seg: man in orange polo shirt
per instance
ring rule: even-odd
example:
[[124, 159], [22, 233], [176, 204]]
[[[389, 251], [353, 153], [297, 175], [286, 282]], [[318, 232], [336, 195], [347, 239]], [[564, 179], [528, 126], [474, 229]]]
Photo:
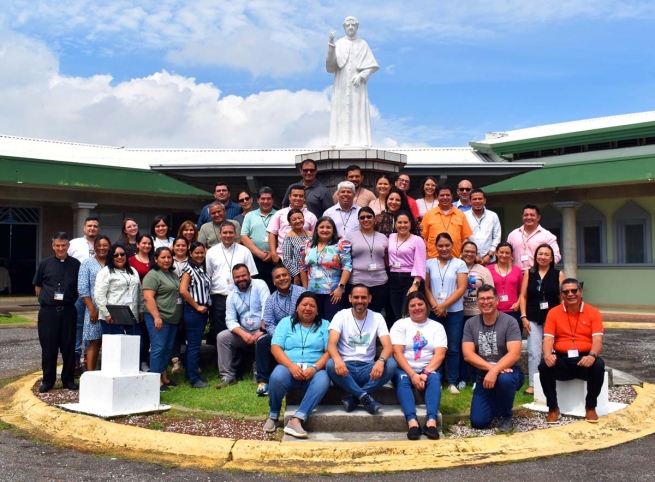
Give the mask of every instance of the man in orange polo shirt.
[[594, 423], [598, 422], [598, 416], [596, 412], [597, 400], [604, 382], [604, 361], [598, 356], [601, 350], [604, 331], [601, 314], [597, 309], [582, 301], [582, 288], [578, 280], [570, 277], [562, 282], [560, 290], [563, 303], [551, 309], [547, 315], [544, 331], [544, 338], [542, 347], [543, 358], [539, 366], [540, 380], [549, 409], [546, 422], [550, 424], [557, 423], [560, 413], [557, 401], [556, 380], [565, 381], [575, 379], [587, 380], [587, 393], [585, 401], [586, 421]]
[[452, 205], [453, 195], [453, 190], [449, 185], [442, 184], [437, 187], [437, 196], [438, 206], [428, 211], [421, 222], [422, 228], [422, 235], [426, 243], [428, 259], [438, 257], [438, 253], [436, 247], [436, 238], [441, 233], [446, 232], [451, 236], [453, 243], [452, 253], [454, 257], [459, 257], [462, 245], [471, 236], [472, 231], [464, 213]]

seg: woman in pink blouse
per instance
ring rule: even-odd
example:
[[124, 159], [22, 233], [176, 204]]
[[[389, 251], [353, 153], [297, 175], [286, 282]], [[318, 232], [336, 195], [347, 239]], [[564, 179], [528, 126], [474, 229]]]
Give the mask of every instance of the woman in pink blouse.
[[511, 244], [507, 242], [501, 242], [497, 247], [496, 252], [497, 262], [487, 266], [491, 273], [499, 298], [498, 310], [508, 314], [516, 319], [522, 332], [523, 330], [520, 316], [519, 301], [523, 277], [521, 269], [517, 266], [513, 265], [513, 248]]
[[404, 317], [404, 308], [408, 294], [418, 290], [425, 277], [427, 252], [425, 243], [422, 237], [412, 234], [413, 217], [409, 212], [401, 211], [396, 215], [395, 222], [396, 233], [391, 233], [389, 237], [388, 252], [390, 270], [389, 281], [389, 303], [393, 313], [387, 316], [387, 321], [392, 325], [394, 321]]

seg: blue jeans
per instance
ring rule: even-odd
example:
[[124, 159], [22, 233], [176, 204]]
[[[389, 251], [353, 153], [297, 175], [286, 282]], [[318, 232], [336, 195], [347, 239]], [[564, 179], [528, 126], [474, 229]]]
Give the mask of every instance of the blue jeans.
[[483, 429], [488, 427], [496, 416], [503, 417], [511, 417], [514, 400], [516, 392], [521, 388], [524, 382], [524, 375], [521, 370], [516, 369], [511, 373], [502, 373], [498, 376], [494, 389], [485, 389], [482, 382], [477, 383], [473, 396], [470, 412], [470, 416], [471, 426], [476, 429]]
[[198, 372], [198, 365], [199, 353], [204, 333], [205, 328], [208, 318], [208, 313], [200, 313], [194, 309], [191, 305], [187, 304], [184, 307], [184, 319], [186, 326], [186, 334], [188, 343], [186, 355], [186, 374], [189, 379], [191, 384], [197, 383], [200, 379]]
[[271, 353], [271, 345], [272, 335], [266, 334], [258, 338], [256, 345], [255, 357], [257, 376], [257, 383], [264, 383], [268, 384], [270, 378], [271, 370], [277, 363]]
[[330, 385], [330, 380], [326, 370], [320, 370], [308, 381], [299, 381], [294, 378], [286, 367], [282, 365], [278, 365], [273, 371], [270, 377], [269, 384], [269, 418], [278, 420], [281, 408], [282, 400], [288, 391], [292, 389], [299, 389], [306, 392], [302, 400], [298, 411], [293, 416], [305, 421], [324, 396]]
[[364, 395], [372, 393], [379, 389], [391, 380], [397, 369], [397, 364], [393, 358], [390, 358], [385, 365], [384, 370], [380, 378], [373, 380], [369, 377], [375, 362], [367, 362], [351, 361], [345, 362], [348, 369], [348, 374], [342, 377], [336, 373], [333, 359], [329, 359], [326, 365], [326, 369], [331, 380], [341, 388], [359, 399]]
[[75, 307], [77, 311], [77, 323], [76, 327], [75, 350], [75, 354], [76, 358], [75, 365], [79, 365], [82, 353], [83, 331], [86, 306], [84, 302], [82, 297], [79, 297], [75, 303]]
[[435, 318], [440, 323], [441, 323], [445, 330], [447, 338], [446, 371], [446, 377], [449, 385], [456, 385], [458, 380], [464, 322], [463, 311], [448, 312], [446, 318]]
[[[398, 399], [407, 422], [417, 419], [416, 410], [416, 406], [413, 391], [413, 387], [409, 375], [399, 367], [395, 372], [394, 381]], [[424, 396], [426, 407], [426, 414], [427, 420], [437, 420], [437, 416], [439, 408], [441, 395], [441, 372], [438, 370], [428, 375]]]
[[164, 373], [167, 369], [171, 354], [175, 337], [177, 333], [178, 325], [169, 323], [164, 320], [161, 330], [156, 330], [154, 323], [154, 319], [147, 311], [145, 314], [145, 321], [150, 337], [151, 344], [150, 361], [150, 373]]

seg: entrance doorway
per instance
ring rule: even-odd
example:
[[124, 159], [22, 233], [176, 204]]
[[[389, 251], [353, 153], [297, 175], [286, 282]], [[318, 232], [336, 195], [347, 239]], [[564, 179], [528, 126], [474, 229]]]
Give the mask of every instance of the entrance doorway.
[[[4, 271], [2, 267], [7, 270], [11, 286], [10, 291], [4, 282], [0, 288], [0, 294], [23, 295], [34, 295], [34, 290], [32, 282], [37, 267], [39, 240], [40, 208], [6, 207], [0, 207], [0, 270]], [[1, 272], [0, 279], [5, 275]]]

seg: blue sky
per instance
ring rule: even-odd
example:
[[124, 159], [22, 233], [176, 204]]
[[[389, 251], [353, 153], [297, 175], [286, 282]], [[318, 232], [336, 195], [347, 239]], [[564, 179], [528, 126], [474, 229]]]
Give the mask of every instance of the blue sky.
[[645, 1], [613, 0], [551, 0], [547, 3], [504, 0], [377, 2], [314, 1], [178, 0], [127, 1], [123, 0], [3, 0], [0, 13], [0, 134], [135, 147], [263, 148], [270, 147], [322, 147], [327, 145], [331, 76], [323, 70], [328, 34], [333, 27], [342, 36], [341, 24], [346, 15], [356, 15], [361, 23], [359, 34], [372, 47], [381, 69], [369, 81], [369, 96], [374, 107], [373, 134], [375, 146], [461, 146], [484, 137], [484, 133], [601, 116], [655, 110], [653, 94], [654, 52], [651, 46], [655, 5]]

